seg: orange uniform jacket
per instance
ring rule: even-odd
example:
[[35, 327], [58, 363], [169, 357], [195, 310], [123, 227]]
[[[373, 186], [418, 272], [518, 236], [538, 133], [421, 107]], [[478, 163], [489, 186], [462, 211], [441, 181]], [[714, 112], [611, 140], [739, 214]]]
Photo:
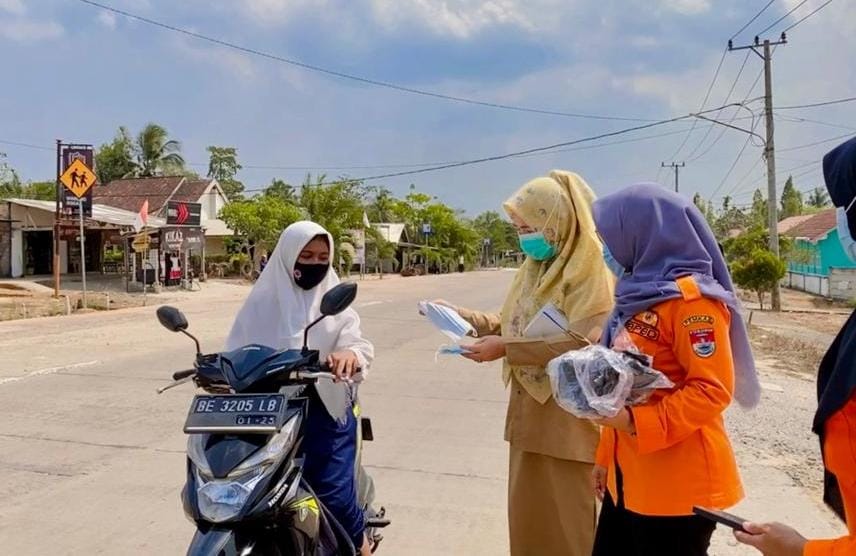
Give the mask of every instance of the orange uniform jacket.
[[815, 540], [808, 542], [804, 550], [804, 556], [856, 556], [856, 396], [853, 396], [843, 408], [829, 418], [825, 425], [825, 433], [823, 450], [826, 468], [836, 477], [844, 503], [849, 535], [835, 540]]
[[690, 516], [694, 505], [724, 510], [735, 504], [744, 496], [733, 452], [725, 430], [722, 414], [731, 402], [734, 385], [734, 369], [729, 337], [730, 311], [722, 302], [702, 297], [694, 280], [688, 277], [677, 280], [684, 297], [663, 302], [634, 317], [625, 326], [630, 338], [640, 351], [653, 357], [653, 367], [665, 374], [677, 386], [670, 390], [658, 390], [646, 404], [630, 408], [635, 422], [636, 434], [632, 436], [608, 427], [603, 427], [595, 463], [608, 468], [607, 485], [614, 501], [618, 500], [615, 476], [616, 459], [623, 475], [624, 507], [635, 513], [654, 516]]

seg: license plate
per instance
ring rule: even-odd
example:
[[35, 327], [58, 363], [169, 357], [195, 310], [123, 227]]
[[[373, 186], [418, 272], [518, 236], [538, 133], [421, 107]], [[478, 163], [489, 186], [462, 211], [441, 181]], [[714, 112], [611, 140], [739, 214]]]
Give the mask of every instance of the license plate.
[[286, 404], [285, 396], [281, 394], [261, 394], [237, 395], [204, 395], [196, 396], [192, 403], [184, 429], [185, 433], [241, 433], [275, 433], [281, 426]]

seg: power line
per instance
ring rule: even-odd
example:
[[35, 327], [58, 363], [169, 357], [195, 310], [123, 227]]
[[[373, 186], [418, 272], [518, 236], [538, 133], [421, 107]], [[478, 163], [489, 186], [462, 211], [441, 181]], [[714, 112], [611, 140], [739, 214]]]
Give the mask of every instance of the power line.
[[[727, 47], [723, 52], [720, 60], [717, 66], [712, 79], [698, 111], [704, 110], [717, 80], [726, 57], [728, 53]], [[692, 122], [692, 124], [686, 136], [670, 158], [675, 160], [687, 143], [697, 124], [697, 120]]]
[[763, 30], [757, 34], [759, 35], [763, 35], [788, 17], [792, 14], [802, 6], [808, 2], [808, 0], [802, 0], [801, 2], [781, 17], [775, 21]]
[[82, 3], [150, 25], [252, 55], [287, 64], [307, 70], [361, 83], [416, 95], [498, 109], [555, 116], [586, 119], [643, 122], [652, 122], [657, 120], [650, 119], [567, 112], [504, 104], [485, 101], [445, 94], [406, 86], [338, 71], [273, 54], [171, 25], [90, 0], [77, 0]]
[[781, 121], [792, 123], [811, 123], [824, 126], [847, 130], [856, 132], [856, 128], [819, 120], [799, 117], [794, 117], [775, 114], [775, 118]]
[[[723, 127], [716, 139], [701, 153], [690, 161], [693, 162], [698, 161], [709, 153], [718, 143], [723, 137], [728, 130], [728, 128], [723, 126]], [[728, 123], [732, 124], [739, 119], [750, 119], [754, 122], [752, 128], [754, 131], [754, 124], [756, 119], [754, 113], [751, 115], [744, 118], [738, 118], [739, 111], [737, 108], [732, 117]], [[762, 68], [752, 85], [745, 98], [744, 101], [751, 95], [757, 86], [764, 72]]]
[[779, 149], [779, 152], [788, 152], [807, 148], [820, 145], [834, 141], [850, 138], [854, 136], [853, 132], [846, 134], [834, 137], [819, 141], [783, 149]]
[[[743, 73], [751, 53], [747, 51], [746, 55], [732, 84], [728, 92], [724, 101], [724, 104], [728, 103]], [[685, 157], [690, 160], [700, 149], [710, 135], [712, 128], [710, 126], [694, 149]], [[721, 116], [722, 112], [721, 110], [713, 119], [717, 119]], [[735, 118], [738, 112], [739, 111], [735, 111]]]
[[0, 140], [0, 144], [4, 144], [8, 145], [21, 147], [42, 150], [53, 151], [57, 150], [54, 148], [48, 147], [13, 141]]
[[851, 102], [856, 101], [856, 96], [851, 97], [828, 101], [807, 104], [776, 107], [775, 110], [787, 110], [808, 108], [819, 107]]
[[828, 0], [826, 2], [790, 26], [785, 29], [782, 33], [787, 33], [792, 29], [799, 25], [823, 9], [830, 4], [834, 0]]
[[[255, 165], [251, 164], [241, 165], [242, 169], [278, 170], [287, 171], [304, 170], [306, 171], [364, 169], [407, 168], [416, 168], [452, 164], [462, 161], [438, 161], [434, 162], [403, 164], [357, 165], [352, 166], [340, 165], [291, 166], [263, 165]], [[676, 130], [667, 132], [642, 136], [634, 138], [606, 142], [594, 145], [582, 146], [523, 155], [514, 158], [524, 158], [595, 149], [638, 142], [681, 134], [685, 130]], [[54, 151], [56, 149], [37, 145], [0, 140], [0, 144], [9, 144], [34, 149]], [[199, 167], [208, 167], [209, 163], [193, 162], [185, 162], [186, 166]]]
[[710, 197], [711, 201], [723, 187], [740, 160], [743, 154], [750, 143], [751, 135], [747, 135], [747, 137], [744, 143], [735, 160], [718, 186]]
[[769, 2], [754, 16], [742, 27], [735, 33], [729, 38], [732, 40], [745, 30], [759, 17], [777, 0], [769, 0]]
[[[706, 113], [714, 112], [728, 106], [712, 108], [708, 110], [675, 117], [668, 119], [617, 130], [545, 146], [535, 147], [513, 152], [451, 163], [413, 170], [353, 178], [344, 177], [336, 181], [355, 182], [364, 182], [382, 179], [420, 174], [454, 168], [474, 165], [508, 159], [536, 153], [553, 152], [557, 149], [604, 139], [693, 118]], [[265, 188], [256, 188], [254, 189], [245, 189], [245, 192], [262, 192]], [[730, 106], [736, 106], [736, 102]]]

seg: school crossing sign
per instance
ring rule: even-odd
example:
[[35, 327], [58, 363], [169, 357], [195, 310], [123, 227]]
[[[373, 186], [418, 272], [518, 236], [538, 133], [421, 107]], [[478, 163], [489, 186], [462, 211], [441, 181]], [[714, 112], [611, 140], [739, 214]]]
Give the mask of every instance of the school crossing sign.
[[97, 179], [93, 171], [80, 159], [75, 159], [67, 168], [60, 178], [61, 183], [72, 193], [78, 198], [82, 198], [89, 190], [93, 185]]

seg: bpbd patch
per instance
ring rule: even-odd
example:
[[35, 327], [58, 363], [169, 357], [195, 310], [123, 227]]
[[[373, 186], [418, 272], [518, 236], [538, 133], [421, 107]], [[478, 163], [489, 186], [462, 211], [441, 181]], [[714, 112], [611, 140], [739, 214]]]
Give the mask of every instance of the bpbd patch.
[[689, 333], [691, 345], [694, 352], [698, 357], [706, 358], [711, 357], [715, 352], [716, 346], [714, 329], [709, 328], [690, 331]]

